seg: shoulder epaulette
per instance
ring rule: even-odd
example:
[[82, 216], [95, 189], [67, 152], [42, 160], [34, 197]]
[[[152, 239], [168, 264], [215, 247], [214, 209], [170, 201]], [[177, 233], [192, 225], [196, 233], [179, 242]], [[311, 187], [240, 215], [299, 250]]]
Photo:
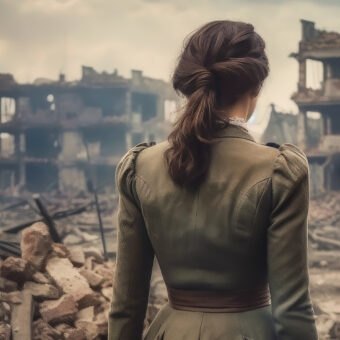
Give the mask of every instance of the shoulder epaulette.
[[281, 145], [274, 142], [269, 142], [264, 145], [272, 147], [276, 148], [279, 148], [280, 146]]

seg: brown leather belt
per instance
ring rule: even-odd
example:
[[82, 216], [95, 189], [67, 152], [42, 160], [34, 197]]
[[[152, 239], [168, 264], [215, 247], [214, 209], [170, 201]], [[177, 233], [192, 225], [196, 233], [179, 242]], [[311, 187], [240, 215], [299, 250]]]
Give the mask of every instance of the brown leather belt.
[[171, 288], [167, 286], [169, 304], [175, 309], [190, 311], [221, 312], [239, 312], [246, 311], [270, 305], [271, 301], [269, 287], [268, 283], [252, 288], [234, 291], [216, 290], [212, 291], [208, 290], [187, 290]]

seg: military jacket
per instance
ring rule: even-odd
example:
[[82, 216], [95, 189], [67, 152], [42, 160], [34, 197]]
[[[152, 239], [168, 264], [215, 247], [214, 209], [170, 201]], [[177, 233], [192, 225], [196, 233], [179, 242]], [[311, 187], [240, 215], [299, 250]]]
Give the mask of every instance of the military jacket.
[[242, 126], [230, 125], [216, 132], [218, 142], [212, 146], [211, 161], [207, 176], [197, 192], [193, 194], [174, 184], [169, 175], [163, 153], [169, 145], [168, 141], [140, 143], [131, 148], [121, 159], [116, 169], [115, 178], [119, 192], [117, 254], [111, 307], [109, 315], [109, 340], [137, 340], [142, 339], [144, 321], [148, 300], [150, 280], [154, 258], [158, 260], [166, 286], [183, 289], [232, 290], [246, 289], [265, 282], [269, 282], [272, 306], [240, 313], [210, 313], [173, 310], [168, 304], [160, 310], [145, 336], [145, 340], [206, 340], [210, 339], [293, 340], [318, 340], [309, 290], [309, 278], [307, 256], [307, 239], [309, 196], [309, 168], [306, 156], [301, 149], [290, 143], [265, 145], [256, 142], [253, 136]]

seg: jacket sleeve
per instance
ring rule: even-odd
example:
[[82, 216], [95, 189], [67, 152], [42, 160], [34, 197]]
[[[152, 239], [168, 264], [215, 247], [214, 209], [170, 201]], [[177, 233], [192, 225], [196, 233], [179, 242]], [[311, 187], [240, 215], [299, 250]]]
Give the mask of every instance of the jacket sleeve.
[[305, 153], [293, 144], [285, 143], [280, 146], [278, 155], [275, 161], [272, 176], [272, 208], [269, 227], [267, 233], [268, 276], [272, 300], [272, 309], [276, 331], [279, 340], [314, 340], [318, 339], [309, 289], [309, 280], [307, 248], [308, 236], [309, 182], [309, 166]]
[[151, 145], [147, 143], [140, 143], [129, 150], [121, 159], [116, 168], [115, 179], [119, 194], [117, 217], [118, 224], [117, 237], [117, 252], [115, 273], [113, 283], [113, 294], [109, 313], [108, 336], [108, 340], [138, 340], [142, 338], [143, 329], [150, 287], [150, 282], [154, 257], [154, 250], [148, 237], [138, 199], [136, 191], [136, 183], [135, 168], [137, 156], [141, 150]]

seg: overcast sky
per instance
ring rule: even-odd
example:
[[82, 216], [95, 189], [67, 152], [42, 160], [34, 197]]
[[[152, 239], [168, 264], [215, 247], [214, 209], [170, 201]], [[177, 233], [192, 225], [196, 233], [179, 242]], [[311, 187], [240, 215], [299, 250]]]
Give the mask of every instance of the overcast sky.
[[120, 0], [0, 0], [0, 72], [12, 73], [18, 82], [30, 82], [39, 77], [57, 79], [59, 72], [64, 72], [69, 81], [80, 77], [81, 65], [92, 66], [99, 71], [105, 70], [111, 72], [116, 68], [121, 75], [129, 77], [131, 69], [141, 69], [146, 76], [169, 80], [184, 37], [199, 26], [211, 20], [223, 19], [238, 20], [252, 23], [266, 42], [271, 71], [264, 88], [258, 106], [263, 110], [271, 101], [284, 111], [297, 112], [297, 106], [290, 100], [290, 96], [296, 88], [298, 69], [296, 60], [288, 57], [289, 53], [297, 51], [301, 33], [300, 19], [315, 21], [317, 28], [340, 32], [340, 0], [307, 0], [303, 1], [287, 0]]

